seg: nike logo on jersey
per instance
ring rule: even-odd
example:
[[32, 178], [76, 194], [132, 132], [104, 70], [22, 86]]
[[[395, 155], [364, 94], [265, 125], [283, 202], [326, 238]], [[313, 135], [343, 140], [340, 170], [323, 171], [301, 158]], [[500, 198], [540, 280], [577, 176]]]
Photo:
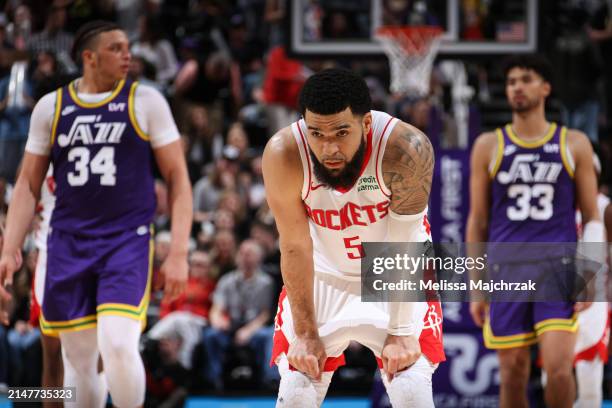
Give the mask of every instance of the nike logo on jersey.
[[68, 115], [73, 112], [76, 111], [77, 107], [73, 105], [68, 105], [62, 110], [61, 115], [64, 116]]
[[508, 156], [514, 153], [517, 149], [518, 148], [514, 145], [507, 145], [504, 150], [504, 156]]
[[310, 186], [310, 190], [313, 191], [314, 191], [320, 188], [321, 187], [325, 186], [325, 184], [319, 184], [315, 186], [313, 182], [311, 182]]

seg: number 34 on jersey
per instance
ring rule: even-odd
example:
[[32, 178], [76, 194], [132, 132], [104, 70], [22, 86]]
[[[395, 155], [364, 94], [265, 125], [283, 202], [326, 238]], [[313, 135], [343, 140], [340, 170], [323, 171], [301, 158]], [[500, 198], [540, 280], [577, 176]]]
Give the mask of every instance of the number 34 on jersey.
[[104, 146], [93, 156], [91, 150], [85, 146], [103, 144], [119, 144], [126, 127], [126, 122], [100, 122], [100, 115], [87, 115], [77, 117], [67, 134], [59, 134], [57, 141], [60, 147], [65, 147], [77, 144], [83, 144], [83, 146], [77, 146], [70, 148], [67, 158], [69, 162], [74, 163], [74, 170], [67, 174], [68, 182], [71, 186], [83, 186], [94, 176], [98, 176], [99, 184], [103, 186], [114, 186], [116, 182], [115, 146]]

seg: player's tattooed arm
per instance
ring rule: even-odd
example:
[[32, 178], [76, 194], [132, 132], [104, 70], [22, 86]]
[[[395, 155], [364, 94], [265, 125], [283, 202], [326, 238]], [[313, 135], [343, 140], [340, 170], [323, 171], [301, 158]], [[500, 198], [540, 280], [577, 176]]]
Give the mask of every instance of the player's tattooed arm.
[[383, 179], [385, 184], [392, 194], [390, 206], [391, 210], [398, 214], [416, 214], [424, 210], [428, 203], [432, 181], [434, 165], [434, 155], [433, 148], [427, 136], [414, 127], [402, 122], [396, 126], [387, 143], [382, 163]]

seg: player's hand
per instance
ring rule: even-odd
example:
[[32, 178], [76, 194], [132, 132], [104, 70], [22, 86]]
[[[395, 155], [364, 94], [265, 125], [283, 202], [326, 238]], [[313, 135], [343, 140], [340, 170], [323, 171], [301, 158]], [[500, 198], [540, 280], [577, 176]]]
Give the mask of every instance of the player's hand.
[[477, 301], [470, 301], [470, 313], [475, 324], [479, 327], [483, 327], [485, 320], [485, 318], [488, 313], [488, 303], [483, 300]]
[[164, 289], [164, 301], [170, 302], [176, 299], [179, 295], [183, 293], [185, 289], [187, 281], [189, 268], [186, 256], [181, 256], [169, 254], [163, 263], [160, 269], [160, 282]]
[[586, 301], [582, 302], [576, 302], [574, 305], [574, 311], [578, 313], [584, 311], [589, 308], [592, 304], [594, 302], [589, 301]]
[[297, 370], [315, 380], [320, 380], [327, 357], [323, 343], [318, 335], [310, 337], [297, 337], [295, 342], [289, 346], [287, 358], [290, 365]]
[[17, 250], [15, 254], [3, 253], [0, 259], [0, 323], [7, 325], [9, 324], [9, 308], [12, 296], [11, 295], [11, 289], [13, 282], [13, 274], [21, 267], [22, 261], [21, 251]]
[[417, 361], [421, 354], [421, 350], [419, 342], [416, 336], [397, 336], [388, 334], [382, 350], [382, 358], [383, 368], [387, 375], [388, 380], [391, 381], [395, 374], [411, 366]]

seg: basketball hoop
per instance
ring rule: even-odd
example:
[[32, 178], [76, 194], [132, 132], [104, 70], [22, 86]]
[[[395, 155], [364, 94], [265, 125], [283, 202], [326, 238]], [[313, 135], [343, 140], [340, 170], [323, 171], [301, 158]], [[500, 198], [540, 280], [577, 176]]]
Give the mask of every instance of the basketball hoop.
[[425, 96], [429, 93], [430, 77], [434, 59], [438, 52], [443, 31], [440, 27], [434, 26], [383, 26], [378, 29], [375, 37], [381, 44], [389, 60], [391, 72], [391, 83], [390, 90], [394, 93], [410, 94], [417, 96]]

